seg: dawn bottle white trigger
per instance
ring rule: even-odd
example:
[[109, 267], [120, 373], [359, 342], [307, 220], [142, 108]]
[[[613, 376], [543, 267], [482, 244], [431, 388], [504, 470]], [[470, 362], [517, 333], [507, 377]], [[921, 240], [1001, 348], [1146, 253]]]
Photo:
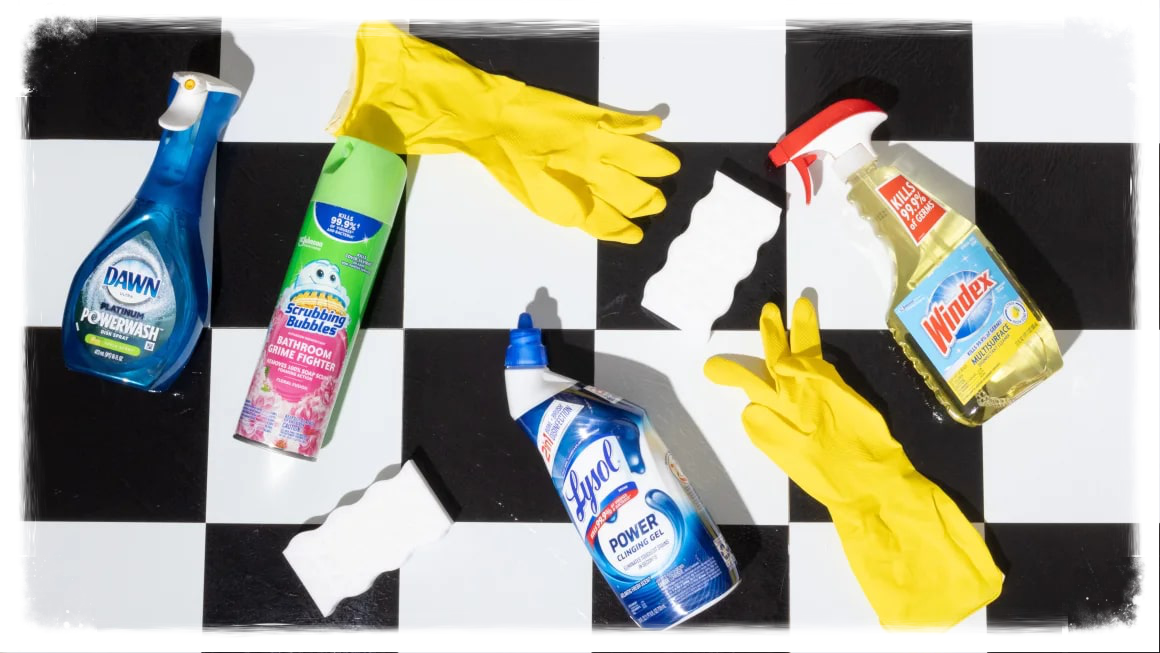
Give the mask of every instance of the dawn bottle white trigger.
[[625, 400], [547, 370], [547, 356], [538, 330], [527, 313], [520, 315], [518, 328], [511, 331], [505, 364], [505, 377], [510, 414], [531, 438], [552, 479], [552, 483], [596, 565], [636, 624], [649, 628], [668, 628], [708, 608], [729, 593], [740, 582], [734, 556], [673, 456], [656, 433], [643, 410]]
[[872, 102], [850, 98], [831, 105], [785, 136], [769, 154], [775, 165], [793, 164], [801, 179], [807, 204], [814, 189], [808, 166], [826, 154], [834, 157], [833, 170], [850, 185], [848, 199], [892, 249], [896, 270], [896, 284], [886, 320], [891, 333], [949, 414], [958, 422], [977, 427], [1062, 367], [1062, 360], [1053, 331], [1045, 317], [995, 249], [975, 225], [894, 167], [879, 164], [870, 142], [872, 132], [887, 116]]

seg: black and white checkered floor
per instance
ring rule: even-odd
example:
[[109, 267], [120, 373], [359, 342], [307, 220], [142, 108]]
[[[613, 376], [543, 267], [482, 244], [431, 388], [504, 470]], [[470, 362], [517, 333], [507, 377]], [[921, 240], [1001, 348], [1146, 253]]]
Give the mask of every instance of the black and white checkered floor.
[[[230, 438], [304, 209], [331, 141], [323, 129], [350, 75], [354, 23], [294, 26], [207, 21], [139, 29], [102, 22], [41, 33], [30, 52], [26, 126], [28, 207], [27, 405], [28, 601], [35, 622], [119, 627], [329, 623], [402, 629], [450, 625], [600, 627], [629, 621], [586, 555], [529, 442], [508, 417], [501, 374], [506, 331], [525, 307], [547, 326], [549, 355], [558, 371], [626, 396], [647, 408], [722, 527], [742, 566], [742, 586], [692, 624], [876, 626], [823, 510], [752, 446], [739, 423], [744, 396], [702, 378], [705, 357], [720, 352], [760, 353], [756, 316], [766, 300], [784, 307], [808, 288], [817, 291], [827, 359], [882, 412], [920, 471], [942, 485], [985, 535], [1007, 578], [1002, 597], [958, 627], [969, 630], [1019, 624], [1088, 626], [1130, 619], [1139, 576], [1133, 560], [1133, 401], [1134, 370], [1133, 102], [1126, 44], [1095, 31], [962, 24], [891, 29], [821, 24], [654, 29], [592, 25], [554, 35], [519, 29], [445, 32], [438, 24], [412, 25], [412, 31], [448, 47], [476, 65], [588, 101], [669, 115], [656, 135], [683, 160], [680, 173], [659, 183], [670, 201], [637, 247], [604, 243], [533, 216], [471, 159], [456, 154], [409, 159], [412, 176], [330, 443], [313, 465], [242, 445]], [[770, 171], [765, 156], [774, 141], [826, 103], [845, 96], [867, 96], [890, 111], [877, 136], [881, 153], [980, 224], [1058, 329], [1066, 352], [1063, 372], [982, 428], [968, 429], [939, 416], [939, 409], [883, 327], [892, 277], [888, 253], [831, 183], [811, 205], [785, 193], [784, 171]], [[64, 370], [58, 327], [74, 268], [136, 191], [154, 152], [169, 76], [175, 69], [207, 72], [248, 89], [210, 171], [205, 237], [213, 257], [212, 320], [184, 374], [166, 395], [147, 395]], [[323, 620], [279, 552], [304, 523], [317, 523], [342, 498], [408, 458], [417, 460], [457, 521], [447, 535]], [[719, 169], [770, 200], [769, 217], [781, 224], [708, 344], [693, 343], [640, 308], [641, 292]]]

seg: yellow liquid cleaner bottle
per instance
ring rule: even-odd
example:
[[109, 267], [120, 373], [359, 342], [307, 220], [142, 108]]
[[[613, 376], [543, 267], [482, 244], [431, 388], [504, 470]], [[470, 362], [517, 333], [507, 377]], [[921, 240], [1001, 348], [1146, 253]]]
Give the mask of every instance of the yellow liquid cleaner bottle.
[[896, 272], [894, 293], [886, 319], [890, 332], [953, 419], [968, 426], [980, 425], [1062, 367], [1062, 360], [1053, 330], [1032, 299], [982, 232], [975, 225], [892, 166], [879, 165], [870, 143], [872, 131], [886, 118], [885, 112], [867, 100], [849, 99], [832, 104], [783, 138], [769, 154], [775, 165], [792, 164], [800, 174], [808, 203], [813, 189], [808, 167], [821, 156], [834, 156], [834, 172], [850, 185], [848, 199], [892, 250]]

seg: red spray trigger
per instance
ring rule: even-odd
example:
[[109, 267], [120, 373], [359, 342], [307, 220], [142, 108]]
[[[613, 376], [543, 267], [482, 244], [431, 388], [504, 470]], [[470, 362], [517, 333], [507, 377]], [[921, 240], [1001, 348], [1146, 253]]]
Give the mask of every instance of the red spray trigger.
[[799, 173], [805, 192], [806, 204], [811, 202], [813, 186], [808, 167], [820, 157], [827, 155], [838, 157], [849, 152], [856, 146], [861, 145], [872, 160], [874, 153], [869, 141], [873, 130], [887, 118], [885, 112], [872, 102], [861, 99], [846, 99], [831, 104], [784, 137], [769, 153], [770, 160], [779, 167], [791, 162]]

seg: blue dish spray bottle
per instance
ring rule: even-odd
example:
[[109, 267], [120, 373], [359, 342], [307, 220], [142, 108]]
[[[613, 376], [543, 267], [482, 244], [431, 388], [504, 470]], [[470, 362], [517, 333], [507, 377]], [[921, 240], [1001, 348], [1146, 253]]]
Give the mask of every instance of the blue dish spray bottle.
[[194, 72], [175, 72], [168, 93], [168, 108], [159, 120], [163, 132], [151, 167], [137, 195], [79, 267], [69, 290], [62, 323], [64, 361], [68, 368], [153, 392], [165, 391], [185, 366], [206, 322], [208, 309], [208, 279], [199, 226], [205, 176], [213, 151], [240, 100], [240, 90], [214, 77]]

